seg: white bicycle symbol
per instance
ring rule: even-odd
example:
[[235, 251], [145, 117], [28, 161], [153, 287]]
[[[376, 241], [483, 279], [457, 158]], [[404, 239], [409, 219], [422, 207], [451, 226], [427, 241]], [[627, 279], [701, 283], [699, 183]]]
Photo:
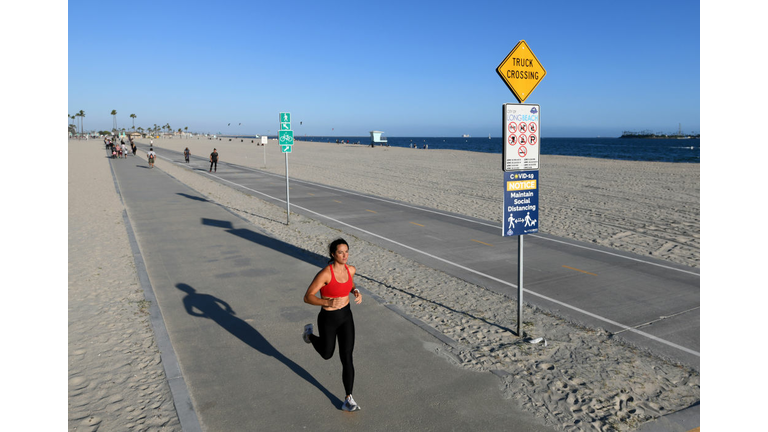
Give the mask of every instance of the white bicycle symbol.
[[286, 135], [281, 135], [280, 138], [280, 142], [283, 143], [292, 142], [292, 140], [290, 136]]

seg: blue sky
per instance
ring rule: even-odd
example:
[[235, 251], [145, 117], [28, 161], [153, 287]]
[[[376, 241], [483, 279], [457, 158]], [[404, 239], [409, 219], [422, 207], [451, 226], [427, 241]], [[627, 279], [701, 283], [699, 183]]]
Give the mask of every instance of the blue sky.
[[137, 114], [136, 126], [166, 125], [197, 132], [251, 134], [276, 133], [278, 112], [291, 111], [295, 134], [366, 136], [371, 129], [383, 130], [388, 136], [420, 136], [501, 135], [501, 104], [517, 101], [494, 70], [520, 39], [527, 42], [548, 73], [526, 102], [541, 104], [542, 136], [619, 136], [624, 130], [661, 132], [700, 131], [700, 7], [697, 1], [660, 2], [567, 1], [515, 2], [485, 1], [460, 2], [258, 1], [113, 2], [73, 0], [68, 3], [68, 114], [84, 110], [86, 129], [112, 129], [111, 110], [117, 110], [118, 127], [131, 128], [130, 113]]

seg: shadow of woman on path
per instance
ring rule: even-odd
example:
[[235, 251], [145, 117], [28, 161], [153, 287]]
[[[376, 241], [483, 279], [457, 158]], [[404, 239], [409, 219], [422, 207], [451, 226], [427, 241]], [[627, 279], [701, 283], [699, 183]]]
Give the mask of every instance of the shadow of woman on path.
[[273, 346], [254, 328], [243, 320], [235, 316], [235, 312], [228, 303], [212, 295], [199, 293], [188, 284], [180, 283], [175, 286], [187, 294], [183, 299], [183, 304], [187, 313], [193, 316], [210, 319], [251, 347], [263, 354], [274, 358], [282, 363], [299, 376], [320, 390], [331, 402], [337, 409], [343, 402], [329, 391], [302, 367], [284, 355]]

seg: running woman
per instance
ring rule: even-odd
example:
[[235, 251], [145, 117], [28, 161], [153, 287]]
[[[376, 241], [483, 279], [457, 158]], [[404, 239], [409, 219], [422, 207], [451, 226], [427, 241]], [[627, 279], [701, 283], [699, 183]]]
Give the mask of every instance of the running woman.
[[[322, 307], [317, 319], [318, 323], [319, 336], [313, 335], [313, 324], [307, 324], [304, 329], [303, 339], [307, 343], [311, 343], [316, 351], [326, 360], [330, 359], [333, 355], [337, 338], [342, 366], [342, 379], [346, 395], [342, 408], [345, 411], [355, 411], [360, 409], [352, 396], [354, 379], [353, 353], [355, 338], [355, 328], [349, 300], [350, 293], [354, 293], [356, 305], [363, 301], [359, 290], [355, 288], [353, 277], [356, 272], [356, 267], [347, 265], [349, 253], [349, 247], [345, 239], [337, 239], [330, 244], [329, 249], [331, 259], [328, 266], [322, 269], [316, 276], [308, 288], [304, 298], [304, 302], [313, 305]], [[321, 297], [316, 296], [319, 291]]]

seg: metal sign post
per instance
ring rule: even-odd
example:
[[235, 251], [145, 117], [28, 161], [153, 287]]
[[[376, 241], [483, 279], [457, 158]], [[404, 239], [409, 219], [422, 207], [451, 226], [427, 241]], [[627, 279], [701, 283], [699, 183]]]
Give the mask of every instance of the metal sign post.
[[522, 337], [523, 333], [522, 332], [523, 303], [523, 249], [524, 235], [518, 235], [518, 291], [517, 332], [518, 337]]
[[504, 191], [502, 236], [518, 236], [518, 313], [517, 332], [518, 336], [522, 336], [523, 282], [523, 257], [524, 235], [538, 232], [538, 206], [538, 170], [524, 171], [504, 172]]
[[268, 137], [263, 136], [259, 136], [260, 144], [262, 145], [263, 149], [263, 159], [264, 163], [263, 167], [265, 168], [267, 167], [266, 158], [266, 148], [267, 140], [264, 139]]
[[287, 215], [287, 223], [289, 226], [290, 222], [290, 208], [289, 189], [289, 185], [288, 156], [288, 152], [284, 152], [285, 156], [285, 166], [286, 188], [286, 193]]
[[286, 188], [287, 221], [288, 226], [290, 223], [290, 210], [289, 187], [288, 153], [292, 152], [292, 147], [294, 142], [293, 133], [290, 122], [291, 114], [286, 112], [280, 114], [280, 118], [279, 143], [281, 147], [281, 151], [285, 154], [285, 166]]

